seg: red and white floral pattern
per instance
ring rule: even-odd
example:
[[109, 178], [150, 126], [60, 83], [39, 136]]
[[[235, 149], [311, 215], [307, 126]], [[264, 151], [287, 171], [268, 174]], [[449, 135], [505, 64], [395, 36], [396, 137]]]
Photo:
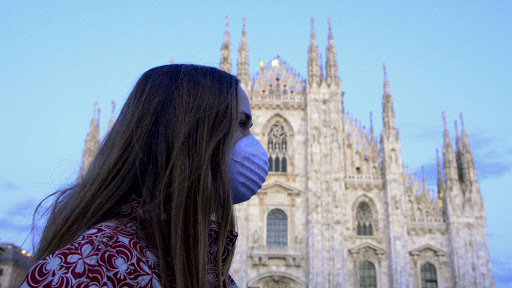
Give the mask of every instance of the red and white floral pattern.
[[[135, 201], [123, 211], [127, 217], [116, 219], [96, 225], [82, 235], [73, 243], [57, 251], [32, 267], [21, 286], [22, 288], [43, 287], [82, 287], [111, 288], [124, 287], [129, 288], [142, 287], [161, 288], [158, 261], [147, 244], [138, 232], [136, 223], [133, 219], [137, 219], [139, 201]], [[217, 270], [215, 266], [217, 249], [216, 245], [219, 229], [219, 224], [212, 220], [208, 237], [209, 248], [208, 253], [208, 267], [207, 276], [211, 287], [217, 287]], [[233, 246], [237, 238], [237, 233], [230, 230], [224, 245], [224, 254], [222, 258], [223, 263], [228, 252]], [[238, 287], [230, 275], [225, 275], [222, 280], [223, 286], [229, 288]]]

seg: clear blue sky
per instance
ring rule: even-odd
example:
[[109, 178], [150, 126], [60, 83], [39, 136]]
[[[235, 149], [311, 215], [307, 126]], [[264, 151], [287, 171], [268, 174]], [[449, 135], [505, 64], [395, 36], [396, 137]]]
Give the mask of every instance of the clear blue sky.
[[332, 18], [334, 38], [338, 53], [339, 74], [343, 81], [346, 109], [368, 126], [370, 110], [378, 132], [381, 127], [382, 64], [386, 63], [397, 116], [397, 124], [401, 132], [403, 160], [410, 168], [418, 172], [424, 164], [430, 186], [435, 184], [435, 151], [442, 143], [442, 110], [447, 113], [452, 137], [454, 121], [462, 111], [474, 153], [488, 220], [489, 243], [497, 287], [512, 287], [512, 233], [509, 222], [512, 217], [512, 120], [509, 111], [512, 103], [509, 86], [512, 82], [512, 1], [332, 1], [204, 1], [75, 1], [0, 1], [0, 136], [0, 240], [20, 244], [26, 238], [32, 210], [42, 197], [73, 180], [78, 170], [94, 102], [98, 101], [102, 109], [101, 120], [102, 135], [106, 130], [112, 99], [122, 106], [134, 83], [146, 69], [172, 61], [218, 66], [226, 16], [230, 16], [232, 59], [235, 68], [243, 16], [247, 17], [247, 34], [250, 53], [250, 71], [255, 73], [259, 59], [269, 62], [278, 54], [305, 76], [311, 17], [316, 19], [316, 32], [320, 51], [324, 51], [327, 43], [327, 19]]

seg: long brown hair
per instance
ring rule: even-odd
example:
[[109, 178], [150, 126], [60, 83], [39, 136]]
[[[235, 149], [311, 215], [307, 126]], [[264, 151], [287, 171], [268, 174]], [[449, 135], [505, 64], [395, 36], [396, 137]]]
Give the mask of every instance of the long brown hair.
[[[207, 238], [211, 217], [215, 216], [220, 223], [217, 259], [221, 259], [225, 239], [229, 229], [234, 227], [232, 202], [227, 179], [227, 163], [238, 119], [238, 78], [216, 68], [194, 65], [167, 65], [150, 69], [141, 76], [123, 107], [117, 120], [105, 138], [85, 174], [69, 187], [53, 193], [55, 199], [48, 210], [49, 216], [34, 257], [38, 261], [71, 243], [92, 226], [115, 217], [119, 206], [134, 195], [142, 200], [143, 215], [139, 227], [145, 234], [150, 245], [157, 251], [163, 287], [169, 287], [171, 276], [179, 287], [208, 287], [207, 276]], [[217, 261], [219, 285], [222, 267], [227, 274], [235, 250], [231, 250], [224, 265]]]

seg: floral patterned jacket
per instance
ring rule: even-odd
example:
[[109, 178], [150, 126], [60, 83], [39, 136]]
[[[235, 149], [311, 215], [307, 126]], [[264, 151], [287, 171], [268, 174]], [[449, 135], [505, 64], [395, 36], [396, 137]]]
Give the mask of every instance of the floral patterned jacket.
[[[123, 207], [123, 217], [96, 225], [81, 235], [76, 241], [52, 254], [32, 267], [22, 283], [21, 288], [44, 287], [86, 287], [109, 288], [128, 287], [126, 288], [145, 287], [157, 288], [161, 287], [158, 260], [144, 239], [138, 233], [136, 224], [133, 219], [140, 211], [138, 201], [133, 201], [130, 205]], [[218, 287], [217, 283], [216, 254], [217, 249], [216, 244], [220, 225], [212, 219], [208, 237], [209, 248], [208, 253], [208, 265], [207, 276], [211, 287]], [[237, 232], [229, 230], [224, 249], [228, 252], [233, 246], [238, 236]], [[230, 288], [238, 287], [229, 274], [222, 277], [223, 287]]]

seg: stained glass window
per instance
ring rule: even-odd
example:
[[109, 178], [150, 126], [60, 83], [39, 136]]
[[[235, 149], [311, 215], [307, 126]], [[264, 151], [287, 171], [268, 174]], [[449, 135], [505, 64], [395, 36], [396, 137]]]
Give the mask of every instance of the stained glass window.
[[376, 274], [375, 267], [372, 263], [368, 261], [363, 261], [365, 262], [360, 263], [359, 267], [360, 283], [360, 288], [375, 288], [377, 287], [376, 280]]
[[273, 124], [268, 134], [268, 139], [267, 152], [269, 155], [269, 172], [287, 172], [287, 160], [288, 156], [287, 151], [287, 136], [282, 125], [280, 124]]
[[279, 209], [273, 209], [268, 213], [267, 220], [267, 246], [287, 246], [287, 215], [283, 210]]
[[429, 263], [425, 263], [421, 268], [421, 279], [422, 283], [421, 287], [424, 288], [436, 288], [438, 287], [437, 282], [437, 275], [435, 266]]
[[356, 225], [357, 235], [366, 236], [372, 236], [373, 234], [373, 221], [372, 212], [370, 206], [365, 202], [361, 202], [358, 206], [356, 214]]

